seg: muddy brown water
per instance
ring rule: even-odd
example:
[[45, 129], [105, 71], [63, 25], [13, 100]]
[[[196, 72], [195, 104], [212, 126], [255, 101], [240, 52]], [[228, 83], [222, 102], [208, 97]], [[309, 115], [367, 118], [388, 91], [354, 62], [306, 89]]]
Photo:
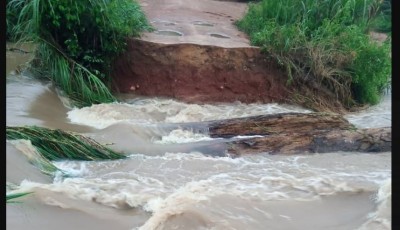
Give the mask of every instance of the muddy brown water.
[[[366, 229], [370, 230], [391, 229], [391, 152], [375, 154], [339, 152], [294, 156], [270, 155], [263, 153], [235, 158], [224, 156], [223, 149], [216, 147], [225, 140], [210, 138], [204, 128], [204, 121], [285, 112], [311, 112], [299, 107], [280, 104], [250, 104], [234, 103], [197, 105], [184, 103], [166, 98], [149, 98], [119, 95], [120, 103], [96, 105], [79, 109], [66, 106], [66, 99], [60, 96], [49, 82], [32, 79], [27, 72], [14, 71], [16, 67], [29, 60], [29, 54], [7, 52], [7, 78], [6, 95], [7, 125], [33, 125], [79, 132], [129, 156], [125, 160], [93, 162], [67, 161], [53, 162], [56, 166], [68, 172], [70, 177], [55, 176], [51, 177], [44, 174], [26, 157], [35, 149], [25, 141], [6, 141], [7, 160], [6, 165], [7, 192], [34, 192], [17, 200], [21, 203], [6, 203], [6, 229], [40, 229], [45, 230], [62, 229], [113, 229], [117, 230], [134, 229], [267, 229], [286, 230], [290, 229], [343, 230]], [[391, 126], [391, 104], [390, 95], [386, 95], [380, 104], [360, 112], [346, 115], [347, 119], [359, 127], [382, 127]]]

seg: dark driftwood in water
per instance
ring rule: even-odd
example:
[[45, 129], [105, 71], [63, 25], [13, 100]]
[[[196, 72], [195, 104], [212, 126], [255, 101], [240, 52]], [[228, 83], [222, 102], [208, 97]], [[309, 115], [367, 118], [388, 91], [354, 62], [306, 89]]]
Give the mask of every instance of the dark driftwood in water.
[[321, 153], [341, 151], [346, 151], [350, 152], [354, 151], [365, 152], [383, 152], [391, 150], [391, 128], [381, 128], [377, 129], [347, 130], [336, 130], [314, 133], [304, 133], [278, 134], [264, 137], [254, 138], [243, 140], [239, 140], [229, 143], [228, 152], [234, 154], [244, 154], [266, 152], [273, 154], [281, 153], [286, 154], [311, 153]]
[[265, 137], [258, 137], [233, 141], [228, 144], [228, 152], [234, 154], [243, 154], [265, 152], [273, 154], [281, 153], [286, 154], [307, 153], [319, 153], [339, 151], [381, 152], [391, 151], [391, 128], [365, 129], [357, 129], [341, 116], [336, 114], [314, 113], [307, 114], [293, 113], [267, 115], [210, 122], [209, 127], [210, 137], [231, 137], [239, 135], [262, 135]]
[[280, 113], [282, 114], [265, 115], [242, 118], [231, 119], [211, 122], [209, 125], [209, 133], [211, 137], [231, 137], [239, 135], [270, 135], [282, 133], [308, 133], [322, 130], [343, 129], [354, 129], [354, 127], [346, 120], [341, 116], [337, 114], [317, 113]]

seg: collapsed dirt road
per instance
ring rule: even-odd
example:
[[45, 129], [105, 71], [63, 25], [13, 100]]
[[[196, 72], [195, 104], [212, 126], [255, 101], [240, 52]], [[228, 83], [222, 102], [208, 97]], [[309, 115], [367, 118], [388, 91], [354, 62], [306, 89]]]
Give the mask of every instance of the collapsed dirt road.
[[124, 93], [148, 96], [162, 96], [175, 98], [187, 102], [197, 103], [212, 102], [230, 102], [239, 101], [247, 103], [258, 102], [285, 102], [288, 97], [288, 91], [285, 83], [287, 78], [273, 61], [265, 59], [258, 47], [252, 47], [246, 35], [237, 29], [234, 23], [246, 13], [247, 3], [232, 1], [198, 0], [151, 0], [140, 0], [140, 4], [155, 31], [143, 33], [141, 39], [130, 39], [128, 51], [115, 63], [113, 75], [115, 90]]
[[233, 23], [243, 17], [247, 9], [247, 4], [245, 3], [230, 1], [200, 0], [139, 0], [142, 8], [150, 20], [151, 24], [157, 31], [149, 33], [145, 33], [142, 39], [148, 41], [167, 44], [192, 43], [202, 45], [210, 45], [229, 48], [238, 47], [247, 47], [251, 46], [245, 33], [239, 31]]

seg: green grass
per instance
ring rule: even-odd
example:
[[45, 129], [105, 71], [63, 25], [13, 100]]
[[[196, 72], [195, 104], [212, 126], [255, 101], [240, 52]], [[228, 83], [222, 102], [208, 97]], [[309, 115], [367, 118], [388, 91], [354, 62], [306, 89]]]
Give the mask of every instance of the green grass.
[[11, 1], [10, 0], [6, 0], [7, 7], [6, 8], [6, 40], [11, 42], [15, 41], [15, 37], [13, 33], [13, 30], [16, 25], [17, 25], [18, 21], [18, 17], [19, 13], [21, 10], [21, 6], [14, 6], [12, 7], [7, 4]]
[[20, 201], [15, 201], [15, 199], [25, 196], [32, 193], [33, 192], [25, 192], [23, 193], [14, 193], [6, 194], [6, 203], [17, 203]]
[[33, 70], [37, 76], [48, 76], [62, 91], [70, 100], [74, 106], [79, 107], [89, 106], [93, 104], [114, 102], [116, 99], [111, 92], [105, 83], [91, 71], [66, 55], [61, 50], [57, 50], [49, 44], [44, 43], [39, 43], [38, 48], [35, 55], [36, 61], [35, 65], [38, 69]]
[[391, 34], [392, 26], [391, 20], [392, 22], [391, 1], [389, 0], [383, 0], [382, 4], [378, 13], [376, 17], [371, 21], [371, 25], [370, 26], [372, 30], [379, 32], [387, 33]]
[[280, 1], [264, 0], [259, 3], [250, 3], [248, 13], [236, 23], [239, 29], [249, 34], [252, 45], [259, 46], [266, 55], [275, 59], [288, 74], [288, 83], [307, 84], [331, 92], [333, 99], [339, 101], [348, 108], [357, 104], [377, 104], [383, 91], [390, 81], [391, 74], [390, 41], [380, 45], [370, 40], [367, 34], [372, 22], [380, 12], [380, 2], [376, 0], [284, 0]]
[[[139, 36], [141, 32], [151, 29], [138, 3], [134, 0], [90, 0], [86, 1], [72, 0], [9, 0], [6, 7], [10, 13], [10, 25], [13, 21], [11, 33], [14, 39], [22, 41], [34, 41], [37, 45], [36, 59], [32, 63], [33, 72], [49, 78], [71, 98], [75, 106], [80, 107], [100, 103], [108, 103], [117, 100], [110, 91], [112, 79], [110, 77], [112, 63], [127, 47], [127, 38]], [[19, 9], [17, 22], [15, 23], [15, 13], [15, 9]]]
[[51, 129], [33, 126], [15, 127], [6, 126], [6, 137], [10, 140], [17, 140], [21, 139], [26, 140], [30, 140], [32, 144], [44, 158], [51, 161], [56, 160], [84, 160], [88, 161], [97, 160], [110, 160], [127, 158], [126, 156], [108, 149], [92, 139], [72, 132], [63, 131], [58, 129]]

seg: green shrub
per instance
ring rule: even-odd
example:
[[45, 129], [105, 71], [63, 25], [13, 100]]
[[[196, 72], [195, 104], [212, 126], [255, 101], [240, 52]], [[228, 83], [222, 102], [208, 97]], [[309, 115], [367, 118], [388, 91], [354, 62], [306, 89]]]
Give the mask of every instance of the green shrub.
[[391, 8], [391, 1], [389, 0], [384, 0], [381, 5], [379, 9], [379, 11], [377, 17], [372, 20], [371, 23], [371, 29], [378, 32], [390, 33], [391, 35], [392, 26], [391, 21], [392, 17]]
[[12, 8], [22, 7], [17, 25], [14, 30], [17, 37], [26, 40], [32, 40], [38, 43], [37, 58], [35, 68], [40, 74], [49, 76], [68, 96], [75, 100], [75, 105], [82, 106], [98, 103], [104, 103], [116, 100], [109, 91], [111, 80], [109, 76], [113, 60], [126, 49], [126, 38], [139, 36], [140, 32], [150, 29], [146, 19], [137, 2], [133, 0], [90, 0], [86, 1], [72, 0], [11, 0], [7, 5]]
[[270, 0], [264, 0], [259, 3], [249, 5], [248, 13], [236, 24], [240, 29], [249, 34], [251, 43], [256, 46], [260, 46], [263, 52], [272, 57], [285, 69], [289, 77], [288, 83], [294, 82], [312, 84], [328, 90], [340, 101], [346, 106], [350, 107], [356, 103], [369, 103], [374, 104], [378, 102], [382, 91], [389, 82], [391, 65], [390, 54], [390, 43], [381, 46], [370, 40], [367, 34], [371, 20], [375, 18], [379, 11], [380, 2], [373, 0], [287, 0], [278, 1]]
[[385, 90], [390, 82], [391, 70], [391, 63], [387, 56], [390, 51], [390, 45], [386, 42], [380, 47], [370, 42], [365, 42], [359, 45], [365, 44], [365, 47], [360, 47], [352, 66], [353, 72], [354, 70], [352, 89], [356, 100], [362, 103], [368, 103], [375, 104], [380, 101], [380, 96]]

